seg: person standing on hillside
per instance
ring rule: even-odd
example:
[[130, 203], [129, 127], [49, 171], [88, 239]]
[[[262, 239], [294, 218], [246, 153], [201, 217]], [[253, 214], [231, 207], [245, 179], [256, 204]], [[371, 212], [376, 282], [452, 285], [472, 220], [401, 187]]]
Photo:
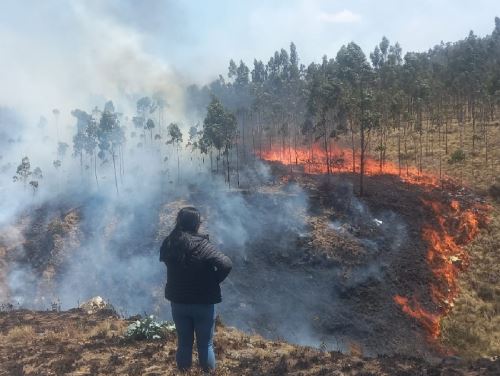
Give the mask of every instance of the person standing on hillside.
[[160, 249], [160, 261], [165, 263], [167, 267], [167, 283], [165, 289], [165, 298], [171, 302], [172, 316], [177, 329], [178, 343], [176, 358], [177, 366], [180, 370], [188, 370], [192, 364], [192, 350], [195, 333], [199, 358], [199, 364], [205, 372], [215, 368], [215, 356], [213, 346], [213, 341], [215, 322], [215, 304], [222, 302], [220, 284], [228, 275], [232, 268], [232, 263], [229, 257], [218, 251], [209, 241], [208, 235], [203, 235], [198, 232], [201, 223], [200, 212], [195, 207], [185, 207], [178, 212], [175, 228], [164, 240]]

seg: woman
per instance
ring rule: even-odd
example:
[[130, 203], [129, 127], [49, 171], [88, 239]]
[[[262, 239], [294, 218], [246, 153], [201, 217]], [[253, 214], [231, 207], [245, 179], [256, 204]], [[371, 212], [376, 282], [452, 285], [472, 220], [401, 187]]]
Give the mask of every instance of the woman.
[[185, 207], [179, 211], [174, 229], [163, 242], [160, 251], [160, 260], [167, 265], [167, 283], [165, 289], [165, 296], [171, 303], [172, 314], [178, 337], [178, 345], [176, 357], [177, 367], [182, 370], [187, 370], [192, 365], [192, 349], [195, 332], [200, 366], [206, 371], [215, 368], [215, 356], [213, 346], [213, 340], [215, 321], [215, 304], [221, 302], [221, 292], [219, 284], [225, 279], [231, 270], [232, 264], [229, 258], [215, 249], [208, 239], [208, 235], [202, 235], [198, 233], [201, 222], [199, 211], [193, 207]]

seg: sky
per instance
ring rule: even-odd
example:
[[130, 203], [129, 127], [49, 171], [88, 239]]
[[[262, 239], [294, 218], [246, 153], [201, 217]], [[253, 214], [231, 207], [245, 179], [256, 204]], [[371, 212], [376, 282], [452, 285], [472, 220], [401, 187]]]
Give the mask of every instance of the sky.
[[454, 41], [464, 38], [471, 29], [480, 37], [492, 32], [495, 16], [500, 16], [500, 0], [373, 1], [365, 0], [342, 1], [338, 0], [218, 0], [202, 1], [172, 0], [0, 0], [0, 105], [15, 107], [35, 114], [48, 108], [95, 104], [109, 97], [134, 98], [140, 93], [158, 91], [167, 92], [172, 105], [180, 104], [182, 87], [193, 82], [206, 83], [221, 73], [226, 74], [229, 59], [243, 60], [251, 67], [254, 57], [266, 62], [276, 49], [287, 48], [291, 41], [295, 42], [301, 63], [319, 62], [324, 54], [333, 58], [341, 46], [352, 41], [358, 43], [368, 55], [384, 35], [393, 43], [399, 40], [404, 52], [426, 50], [441, 41]]

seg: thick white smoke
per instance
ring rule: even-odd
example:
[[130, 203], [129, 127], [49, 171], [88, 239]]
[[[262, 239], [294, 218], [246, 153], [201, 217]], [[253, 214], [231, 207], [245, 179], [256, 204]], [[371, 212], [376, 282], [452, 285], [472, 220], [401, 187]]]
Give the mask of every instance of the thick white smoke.
[[183, 112], [182, 93], [182, 79], [164, 60], [160, 60], [147, 52], [144, 39], [139, 31], [121, 23], [98, 7], [95, 2], [62, 2], [50, 0], [42, 3], [34, 1], [21, 4], [7, 2], [1, 6], [11, 19], [0, 25], [0, 49], [2, 57], [0, 61], [0, 104], [16, 111], [28, 125], [35, 125], [42, 114], [49, 120], [49, 133], [55, 137], [56, 130], [52, 117], [52, 108], [60, 109], [60, 137], [64, 138], [72, 133], [67, 126], [73, 122], [69, 112], [75, 108], [92, 108], [97, 105], [101, 107], [105, 100], [113, 99], [120, 106], [119, 110], [125, 112], [132, 110], [138, 97], [147, 93], [160, 93], [167, 100], [172, 117], [179, 119]]
[[[215, 177], [211, 174], [209, 156], [204, 160], [182, 144], [179, 157], [174, 145], [165, 145], [165, 130], [154, 129], [164, 137], [158, 140], [134, 126], [131, 120], [137, 99], [145, 95], [160, 95], [167, 103], [163, 127], [171, 121], [183, 122], [184, 143], [192, 114], [186, 114], [183, 102], [184, 79], [165, 62], [148, 53], [145, 40], [139, 31], [125, 26], [100, 8], [97, 2], [49, 2], [30, 2], [34, 10], [13, 18], [23, 23], [15, 34], [8, 23], [0, 25], [0, 176], [0, 297], [27, 307], [47, 309], [53, 300], [60, 300], [64, 309], [101, 294], [125, 314], [153, 312], [168, 316], [168, 307], [162, 295], [166, 269], [158, 261], [158, 247], [172, 226], [178, 206], [191, 205], [199, 207], [205, 220], [204, 227], [218, 247], [235, 259], [235, 270], [224, 286], [225, 300], [219, 309], [228, 322], [248, 330], [258, 329], [265, 334], [284, 337], [304, 344], [319, 344], [320, 339], [312, 331], [314, 313], [331, 309], [337, 276], [329, 270], [316, 273], [298, 268], [291, 270], [285, 265], [269, 263], [278, 253], [296, 249], [297, 235], [306, 232], [307, 193], [293, 183], [281, 191], [261, 192], [256, 188], [261, 185], [273, 188], [269, 169], [258, 162], [240, 172], [241, 189], [228, 189], [221, 174]], [[73, 156], [72, 139], [78, 129], [71, 111], [77, 108], [91, 113], [96, 106], [102, 109], [106, 100], [113, 100], [126, 136], [116, 174], [110, 157], [98, 160], [96, 178], [91, 159]], [[32, 170], [39, 166], [44, 174], [35, 193], [28, 184], [12, 180], [24, 156], [29, 156]], [[379, 265], [356, 277], [364, 279], [379, 275]], [[57, 150], [59, 141], [70, 146], [63, 157]], [[361, 216], [369, 216], [361, 205], [353, 205]], [[7, 6], [20, 14], [25, 9], [11, 4]], [[348, 317], [351, 312], [348, 306], [341, 315]], [[62, 160], [59, 169], [54, 166], [55, 160]], [[389, 224], [399, 220], [386, 217]]]

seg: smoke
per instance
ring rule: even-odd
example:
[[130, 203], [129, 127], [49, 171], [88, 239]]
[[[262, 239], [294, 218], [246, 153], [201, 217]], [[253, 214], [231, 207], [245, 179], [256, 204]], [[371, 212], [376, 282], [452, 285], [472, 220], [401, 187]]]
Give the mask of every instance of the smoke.
[[[339, 180], [335, 182], [330, 197], [337, 214], [332, 219], [332, 232], [343, 232], [367, 250], [366, 262], [352, 269], [347, 279], [343, 268], [325, 269], [293, 266], [306, 250], [298, 243], [300, 236], [310, 236], [307, 219], [310, 214], [309, 194], [294, 183], [276, 187], [270, 168], [257, 161], [250, 163], [239, 173], [240, 189], [229, 189], [222, 177], [211, 175], [209, 160], [183, 147], [177, 165], [177, 148], [146, 139], [142, 148], [131, 137], [124, 147], [123, 173], [118, 172], [118, 195], [115, 188], [114, 173], [111, 161], [98, 163], [98, 186], [92, 172], [81, 166], [78, 159], [66, 156], [60, 169], [42, 165], [45, 175], [36, 194], [11, 181], [11, 175], [2, 175], [8, 198], [2, 205], [6, 209], [2, 224], [15, 224], [16, 234], [0, 241], [7, 249], [6, 282], [10, 300], [28, 307], [47, 309], [52, 301], [59, 301], [64, 309], [70, 308], [96, 295], [104, 296], [124, 315], [148, 312], [170, 319], [169, 307], [162, 294], [167, 270], [158, 260], [159, 245], [174, 225], [175, 215], [180, 207], [190, 205], [198, 207], [202, 213], [202, 229], [218, 247], [234, 260], [235, 269], [223, 286], [224, 302], [217, 308], [224, 322], [248, 331], [255, 331], [272, 338], [283, 338], [300, 344], [317, 346], [323, 342], [336, 349], [346, 349], [346, 338], [357, 330], [360, 337], [371, 330], [361, 314], [351, 317], [356, 308], [338, 299], [372, 279], [383, 283], [385, 263], [400, 247], [406, 236], [404, 222], [392, 212], [371, 213], [370, 209], [353, 195], [352, 186]], [[325, 333], [325, 322], [330, 320], [351, 329], [347, 334], [335, 327]], [[56, 147], [50, 138], [41, 147], [48, 149]], [[127, 137], [134, 131], [130, 124], [125, 124]], [[234, 171], [230, 176], [234, 186], [237, 177]], [[2, 233], [13, 233], [4, 227]]]
[[[182, 121], [184, 112], [183, 99], [183, 78], [165, 62], [147, 52], [144, 36], [138, 29], [121, 22], [97, 2], [62, 2], [50, 0], [42, 3], [36, 1], [21, 4], [9, 1], [2, 3], [2, 22], [0, 26], [0, 48], [2, 55], [0, 62], [0, 147], [0, 191], [3, 197], [11, 198], [0, 203], [0, 223], [8, 223], [19, 210], [35, 201], [42, 202], [55, 192], [60, 192], [69, 185], [79, 185], [75, 177], [80, 173], [78, 167], [68, 162], [56, 173], [53, 167], [53, 161], [61, 158], [57, 153], [57, 143], [62, 142], [71, 146], [75, 129], [75, 120], [70, 114], [76, 107], [90, 112], [96, 106], [101, 108], [106, 100], [112, 99], [121, 113], [132, 114], [135, 109], [135, 102], [140, 96], [156, 94], [167, 102], [166, 122], [171, 120]], [[21, 160], [25, 156], [29, 157], [33, 168], [40, 166], [45, 175], [38, 193], [38, 200], [32, 198], [28, 190], [19, 190], [17, 186], [12, 186], [11, 181]], [[71, 147], [65, 158], [70, 159]], [[60, 115], [54, 115], [53, 109], [57, 109]]]
[[[111, 99], [120, 104], [120, 111], [127, 112], [132, 109], [138, 96], [148, 93], [160, 93], [167, 100], [172, 117], [179, 118], [183, 112], [182, 90], [183, 80], [166, 62], [147, 52], [144, 37], [137, 29], [120, 22], [94, 2], [77, 2], [61, 3], [57, 1], [48, 1], [43, 3], [19, 4], [8, 2], [2, 6], [9, 17], [0, 28], [0, 46], [2, 53], [0, 64], [0, 79], [2, 86], [0, 93], [0, 103], [14, 110], [32, 127], [42, 114], [51, 121], [53, 107], [61, 111], [60, 124], [62, 138], [72, 133], [68, 125], [74, 122], [69, 113], [75, 108], [91, 109], [95, 106], [102, 106], [105, 100]], [[54, 123], [50, 122], [50, 134], [55, 137]]]
[[[3, 205], [2, 225], [16, 224], [17, 239], [1, 238], [1, 244], [7, 248], [8, 262], [6, 281], [9, 299], [27, 307], [46, 309], [54, 301], [59, 301], [64, 309], [97, 295], [103, 295], [124, 314], [152, 312], [167, 318], [170, 314], [163, 292], [166, 268], [158, 261], [158, 251], [162, 240], [173, 227], [176, 213], [181, 206], [194, 205], [201, 210], [204, 222], [201, 230], [209, 233], [213, 242], [235, 261], [235, 276], [229, 278], [223, 290], [228, 297], [219, 309], [227, 321], [245, 329], [256, 329], [260, 317], [266, 318], [272, 327], [278, 314], [277, 296], [262, 297], [263, 304], [255, 304], [255, 293], [266, 288], [258, 284], [281, 273], [285, 282], [286, 270], [274, 271], [266, 259], [295, 246], [296, 234], [305, 232], [308, 197], [299, 186], [292, 184], [283, 189], [275, 187], [268, 167], [257, 161], [239, 172], [240, 189], [229, 189], [221, 177], [210, 174], [208, 158], [203, 159], [196, 153], [184, 148], [180, 150], [180, 170], [177, 164], [177, 150], [172, 146], [162, 146], [145, 138], [143, 147], [138, 148], [135, 141], [129, 140], [124, 149], [124, 173], [118, 176], [119, 194], [115, 189], [113, 164], [99, 162], [97, 184], [92, 173], [80, 165], [78, 158], [64, 157], [60, 170], [43, 163], [44, 177], [36, 194], [11, 180], [13, 169], [1, 176], [8, 198]], [[299, 341], [299, 333], [310, 331], [299, 325], [292, 339]], [[253, 307], [246, 315], [239, 315], [239, 309], [247, 304]], [[289, 276], [282, 287], [288, 292], [294, 277]], [[56, 146], [50, 138], [41, 147], [47, 150]], [[271, 327], [268, 334], [286, 333], [284, 329]], [[7, 234], [11, 229], [3, 226], [2, 233]], [[134, 130], [129, 127], [125, 130], [128, 136]], [[236, 175], [233, 171], [231, 178], [236, 185]], [[255, 286], [244, 286], [253, 279]]]
[[[174, 145], [165, 145], [165, 125], [172, 121], [183, 121], [194, 117], [186, 111], [183, 100], [184, 77], [167, 63], [148, 52], [147, 25], [137, 17], [140, 27], [131, 27], [120, 21], [126, 14], [111, 15], [108, 8], [96, 2], [71, 2], [64, 5], [56, 1], [32, 2], [33, 11], [24, 13], [24, 8], [11, 3], [4, 5], [17, 14], [13, 19], [22, 23], [16, 33], [9, 22], [1, 23], [0, 96], [0, 252], [3, 262], [0, 266], [1, 297], [28, 307], [46, 309], [57, 299], [65, 309], [97, 295], [105, 297], [124, 314], [152, 312], [168, 319], [170, 312], [162, 294], [167, 270], [158, 260], [159, 245], [174, 225], [175, 215], [181, 206], [193, 205], [201, 210], [204, 222], [202, 228], [216, 245], [234, 260], [235, 269], [223, 286], [224, 301], [218, 308], [225, 322], [243, 329], [314, 346], [324, 340], [339, 350], [346, 347], [339, 336], [357, 324], [360, 333], [370, 330], [361, 315], [351, 317], [356, 308], [340, 300], [346, 292], [374, 279], [383, 284], [387, 260], [400, 249], [406, 238], [406, 228], [401, 218], [390, 212], [373, 213], [352, 194], [352, 186], [337, 182], [331, 198], [338, 216], [331, 219], [332, 229], [361, 244], [369, 256], [364, 264], [355, 266], [347, 278], [341, 268], [319, 269], [303, 266], [299, 262], [307, 250], [298, 243], [299, 235], [308, 236], [309, 195], [295, 183], [278, 188], [268, 167], [256, 161], [230, 176], [233, 188], [239, 178], [239, 189], [228, 189], [221, 174], [212, 176], [209, 158], [182, 146], [179, 152]], [[90, 113], [95, 106], [102, 108], [108, 98], [113, 100], [127, 139], [114, 167], [111, 158], [97, 160], [95, 170], [88, 155], [80, 159], [72, 155], [72, 138], [76, 132], [76, 119], [69, 114], [75, 107]], [[162, 129], [154, 129], [162, 137], [158, 140], [135, 128], [131, 121], [138, 97], [154, 94], [161, 96], [168, 104]], [[32, 170], [39, 166], [43, 173], [37, 189], [22, 181], [13, 182], [17, 167], [25, 156], [29, 157]], [[66, 142], [70, 147], [64, 156], [57, 152], [59, 142]], [[327, 334], [321, 334], [327, 320], [338, 324]], [[61, 160], [61, 166], [56, 168], [55, 160]], [[184, 140], [188, 124], [184, 122]]]

